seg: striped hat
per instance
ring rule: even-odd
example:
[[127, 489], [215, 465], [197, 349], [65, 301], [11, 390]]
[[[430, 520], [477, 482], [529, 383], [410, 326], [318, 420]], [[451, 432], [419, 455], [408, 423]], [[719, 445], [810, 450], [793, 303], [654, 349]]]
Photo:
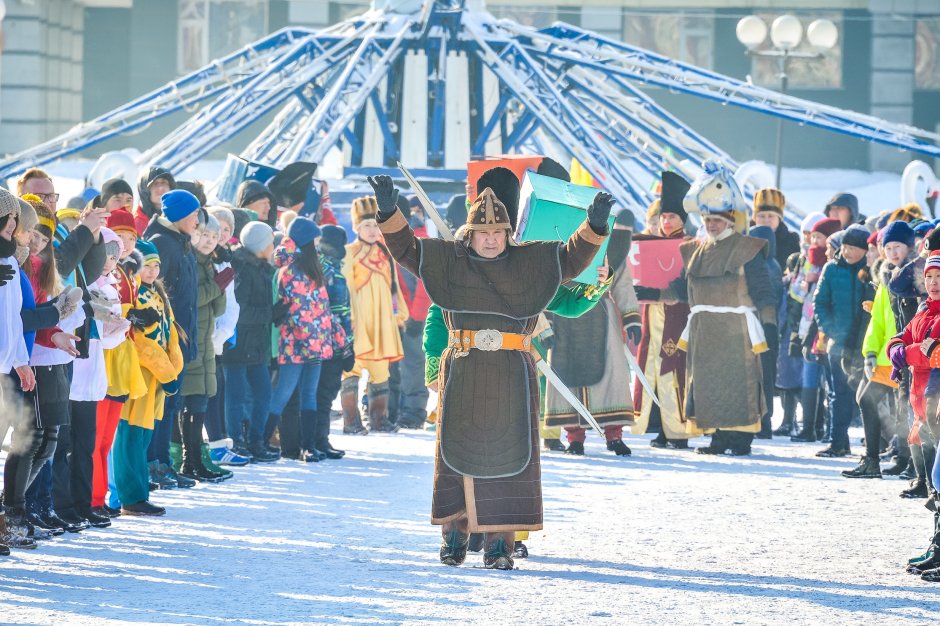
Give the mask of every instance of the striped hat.
[[934, 251], [927, 257], [924, 268], [925, 276], [926, 272], [932, 269], [940, 269], [940, 251]]
[[136, 244], [136, 248], [141, 254], [143, 258], [143, 266], [152, 263], [160, 263], [160, 258], [158, 250], [154, 244], [147, 240], [139, 239]]
[[754, 196], [752, 215], [756, 216], [760, 212], [770, 212], [775, 213], [781, 217], [783, 216], [786, 203], [784, 194], [779, 190], [775, 188], [765, 188], [757, 191]]

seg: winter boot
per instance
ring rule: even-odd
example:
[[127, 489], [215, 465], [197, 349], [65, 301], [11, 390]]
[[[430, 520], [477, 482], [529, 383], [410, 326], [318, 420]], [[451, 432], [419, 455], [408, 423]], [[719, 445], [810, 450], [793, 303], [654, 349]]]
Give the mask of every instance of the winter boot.
[[442, 564], [453, 566], [460, 566], [465, 560], [469, 542], [469, 536], [461, 533], [455, 529], [443, 534], [440, 552], [440, 560]]
[[882, 473], [880, 469], [880, 462], [878, 458], [865, 456], [861, 460], [859, 464], [856, 468], [849, 470], [845, 470], [841, 472], [842, 476], [848, 478], [882, 478]]
[[393, 433], [399, 431], [399, 426], [391, 422], [388, 418], [389, 386], [388, 383], [374, 384], [368, 384], [368, 411], [369, 427], [371, 432]]
[[201, 443], [201, 460], [204, 467], [210, 472], [221, 476], [222, 480], [227, 480], [234, 477], [234, 473], [215, 464], [212, 458], [209, 445], [208, 443]]
[[799, 392], [792, 390], [782, 390], [780, 393], [783, 406], [784, 418], [780, 427], [772, 433], [776, 436], [792, 436], [793, 426], [795, 422], [795, 415]]
[[148, 461], [148, 467], [150, 475], [150, 481], [158, 485], [158, 489], [174, 489], [178, 487], [176, 479], [168, 476], [162, 469], [162, 464], [158, 461]]
[[181, 425], [183, 441], [183, 461], [179, 471], [179, 475], [199, 482], [217, 483], [223, 480], [221, 475], [207, 469], [202, 462], [202, 431], [204, 415], [186, 412], [181, 419]]
[[726, 432], [717, 429], [711, 436], [711, 440], [708, 446], [700, 447], [695, 449], [696, 454], [715, 455], [723, 454], [731, 446]]
[[582, 456], [585, 454], [584, 443], [580, 441], [570, 442], [566, 452], [568, 454]]
[[751, 445], [755, 435], [748, 433], [733, 431], [727, 433], [729, 444], [729, 451], [731, 456], [747, 456], [751, 454]]
[[358, 397], [359, 377], [351, 377], [342, 381], [340, 397], [343, 414], [344, 426], [343, 430], [344, 434], [368, 435], [369, 431], [363, 426], [359, 412]]
[[174, 471], [179, 472], [183, 461], [183, 444], [171, 442], [169, 448], [170, 464]]
[[892, 476], [900, 476], [907, 468], [910, 463], [910, 457], [905, 455], [898, 455], [895, 460], [895, 464], [881, 471], [883, 475]]
[[514, 558], [528, 558], [528, 553], [527, 546], [521, 541], [515, 541], [513, 553]]
[[900, 494], [901, 498], [911, 499], [926, 498], [928, 495], [928, 489], [926, 479], [918, 477], [912, 480], [908, 489], [903, 490]]
[[510, 570], [514, 569], [513, 553], [513, 549], [506, 541], [502, 534], [498, 534], [496, 540], [487, 545], [484, 554], [484, 566], [488, 569]]
[[934, 570], [940, 567], [940, 513], [934, 512], [934, 526], [931, 541], [925, 553], [911, 559], [909, 559], [906, 571], [912, 574], [922, 574], [929, 570]]
[[620, 439], [615, 439], [617, 440], [607, 441], [606, 445], [608, 450], [614, 452], [618, 456], [630, 456], [631, 452], [630, 448]]
[[565, 452], [566, 448], [560, 439], [545, 439], [543, 442], [543, 446], [545, 450], [557, 452]]
[[802, 426], [799, 432], [795, 435], [791, 436], [791, 441], [796, 442], [814, 442], [817, 440], [816, 431], [816, 420], [818, 395], [818, 389], [803, 389], [800, 394], [800, 402], [802, 409]]
[[829, 438], [830, 420], [828, 400], [828, 394], [825, 388], [821, 386], [817, 389], [816, 414], [816, 439], [822, 441]]
[[2, 512], [0, 512], [0, 543], [6, 550], [0, 550], [5, 555], [9, 555], [9, 548], [24, 549], [35, 549], [38, 544], [27, 536], [29, 528], [16, 525], [15, 520], [9, 518]]
[[122, 513], [129, 516], [163, 516], [166, 512], [165, 508], [154, 505], [148, 501], [143, 501], [132, 504], [122, 504]]
[[689, 446], [688, 439], [667, 439], [667, 446], [673, 449], [682, 450], [686, 450], [690, 449]]
[[659, 448], [663, 449], [668, 447], [668, 440], [665, 435], [663, 431], [660, 431], [654, 439], [650, 441], [650, 446], [654, 448]]

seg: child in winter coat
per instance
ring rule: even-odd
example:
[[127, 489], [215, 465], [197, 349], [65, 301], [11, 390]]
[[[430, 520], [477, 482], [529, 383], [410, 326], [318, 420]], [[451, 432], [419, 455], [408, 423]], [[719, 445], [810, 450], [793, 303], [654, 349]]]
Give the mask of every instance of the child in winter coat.
[[141, 240], [136, 245], [142, 256], [142, 264], [139, 274], [138, 306], [155, 310], [159, 316], [156, 322], [133, 335], [147, 392], [143, 396], [128, 401], [123, 408], [113, 447], [114, 474], [123, 514], [134, 515], [164, 515], [165, 509], [149, 503], [150, 470], [147, 460], [147, 454], [155, 422], [163, 419], [165, 395], [179, 393], [178, 377], [183, 367], [183, 359], [178, 332], [169, 300], [158, 279], [160, 271], [160, 257], [153, 243]]
[[376, 219], [378, 211], [374, 195], [354, 200], [352, 207], [352, 225], [359, 239], [346, 246], [347, 253], [344, 261], [343, 272], [349, 286], [356, 361], [352, 370], [344, 373], [341, 394], [345, 434], [368, 434], [361, 421], [358, 408], [358, 394], [359, 380], [364, 370], [369, 374], [368, 397], [370, 429], [381, 432], [396, 432], [398, 426], [386, 422], [389, 391], [390, 364], [403, 359], [403, 349], [398, 327], [408, 316], [404, 306], [397, 313], [392, 300], [397, 290], [394, 261], [385, 247]]
[[210, 470], [203, 461], [204, 452], [203, 427], [208, 406], [208, 399], [217, 393], [215, 350], [213, 344], [216, 320], [225, 310], [225, 290], [234, 280], [235, 275], [232, 269], [216, 272], [213, 254], [219, 240], [220, 230], [219, 221], [208, 215], [206, 222], [197, 229], [198, 240], [195, 244], [197, 287], [197, 336], [191, 339], [198, 344], [197, 356], [187, 364], [186, 375], [183, 379], [181, 392], [185, 402], [185, 411], [180, 420], [179, 441], [177, 445], [181, 445], [181, 464], [179, 470], [180, 475], [199, 481], [217, 482], [233, 475], [230, 471], [218, 472]]
[[[124, 341], [130, 324], [122, 315], [121, 299], [117, 289], [118, 281], [112, 274], [124, 252], [123, 240], [113, 231], [103, 226], [100, 233], [105, 245], [106, 261], [101, 276], [88, 286], [94, 313], [93, 326], [89, 341], [87, 358], [79, 359], [74, 362], [70, 398], [72, 410], [71, 441], [59, 450], [72, 448], [67, 462], [57, 453], [53, 466], [54, 476], [62, 476], [64, 468], [68, 467], [70, 489], [66, 489], [57, 483], [55, 493], [56, 510], [62, 515], [72, 511], [95, 527], [106, 527], [110, 525], [110, 514], [102, 508], [104, 495], [101, 491], [101, 483], [107, 484], [107, 454], [110, 449], [116, 425], [104, 424], [104, 432], [97, 433], [98, 403], [105, 399], [108, 388], [108, 375], [104, 351], [114, 349]], [[99, 449], [98, 462], [104, 457], [104, 466], [99, 468], [99, 491], [101, 508], [97, 511], [92, 510], [95, 457], [95, 449]], [[63, 501], [66, 494], [72, 501]]]
[[[940, 381], [936, 375], [940, 370], [940, 308], [940, 253], [934, 252], [926, 260], [924, 271], [928, 300], [902, 332], [890, 341], [887, 348], [887, 353], [895, 370], [892, 377], [897, 378], [901, 371], [911, 372], [910, 401], [916, 418], [908, 439], [913, 448], [925, 434], [934, 439], [940, 430], [938, 415], [938, 400], [940, 396]], [[934, 526], [930, 546], [925, 554], [910, 560], [908, 572], [921, 574], [923, 579], [940, 583], [940, 497], [934, 491]], [[935, 462], [931, 470], [934, 482], [940, 480], [940, 469]]]
[[106, 397], [99, 402], [96, 414], [96, 441], [93, 456], [93, 466], [92, 511], [100, 516], [120, 514], [120, 507], [115, 487], [111, 488], [111, 506], [106, 505], [105, 499], [109, 489], [109, 457], [124, 404], [127, 400], [141, 397], [147, 392], [134, 342], [131, 335], [157, 322], [158, 315], [154, 309], [138, 309], [138, 298], [137, 273], [140, 268], [141, 258], [136, 249], [137, 233], [134, 217], [127, 209], [113, 210], [108, 220], [108, 227], [121, 239], [123, 246], [121, 257], [111, 274], [120, 300], [120, 313], [129, 323], [124, 340], [109, 350], [105, 345], [104, 358], [108, 384]]
[[[270, 407], [271, 387], [269, 367], [272, 351], [271, 323], [280, 322], [286, 313], [286, 304], [274, 306], [273, 283], [274, 269], [270, 263], [274, 249], [274, 234], [269, 225], [259, 222], [251, 222], [243, 228], [240, 234], [241, 245], [233, 251], [232, 262], [236, 277], [234, 291], [240, 307], [234, 345], [226, 345], [222, 357], [225, 380], [225, 418], [227, 433], [234, 443], [233, 449], [238, 455], [264, 462], [276, 461], [279, 455], [265, 447], [264, 429]], [[248, 436], [243, 425], [248, 422]]]
[[[226, 344], [234, 345], [236, 328], [239, 315], [239, 306], [235, 293], [235, 283], [233, 279], [225, 289], [225, 308], [222, 314], [216, 318], [212, 342], [216, 360], [216, 380], [217, 394], [209, 399], [206, 413], [205, 428], [209, 441], [209, 469], [221, 472], [223, 465], [242, 466], [248, 464], [250, 459], [236, 455], [231, 448], [234, 442], [226, 437], [224, 423], [224, 403], [225, 397], [224, 376], [221, 358]], [[232, 252], [229, 245], [235, 226], [234, 214], [231, 209], [221, 206], [207, 208], [208, 213], [219, 222], [219, 242], [213, 254], [215, 271], [221, 273], [229, 269], [235, 272], [232, 263]]]
[[268, 424], [277, 423], [296, 388], [300, 387], [300, 403], [302, 460], [309, 462], [320, 461], [325, 455], [314, 446], [317, 421], [317, 391], [322, 361], [332, 359], [334, 338], [339, 342], [345, 342], [345, 330], [341, 327], [334, 328], [330, 302], [315, 240], [322, 234], [319, 228], [310, 218], [298, 217], [291, 222], [287, 235], [290, 239], [276, 252], [276, 262], [278, 266], [276, 298], [289, 306], [286, 318], [279, 327], [277, 384], [273, 391]]
[[850, 454], [848, 431], [856, 405], [855, 394], [860, 378], [860, 353], [861, 341], [868, 323], [868, 314], [863, 308], [862, 303], [873, 300], [874, 292], [869, 280], [863, 280], [862, 273], [867, 274], [866, 257], [870, 233], [861, 225], [852, 225], [844, 231], [838, 255], [824, 267], [814, 297], [814, 314], [820, 330], [828, 339], [830, 402], [832, 413], [832, 439], [830, 447], [819, 452], [816, 456], [831, 457], [844, 457]]
[[[871, 318], [863, 341], [862, 352], [865, 359], [865, 380], [860, 387], [857, 395], [864, 425], [866, 452], [857, 468], [841, 472], [843, 476], [851, 478], [880, 478], [882, 474], [880, 464], [882, 432], [892, 432], [894, 428], [894, 399], [899, 385], [890, 378], [891, 364], [885, 351], [889, 341], [897, 331], [895, 316], [891, 306], [891, 297], [887, 287], [892, 271], [906, 262], [914, 244], [914, 232], [906, 222], [896, 220], [879, 233], [879, 248], [884, 256], [873, 273], [876, 280], [876, 290], [871, 309]], [[886, 414], [880, 407], [885, 399], [891, 408]], [[891, 424], [885, 423], [890, 417]]]

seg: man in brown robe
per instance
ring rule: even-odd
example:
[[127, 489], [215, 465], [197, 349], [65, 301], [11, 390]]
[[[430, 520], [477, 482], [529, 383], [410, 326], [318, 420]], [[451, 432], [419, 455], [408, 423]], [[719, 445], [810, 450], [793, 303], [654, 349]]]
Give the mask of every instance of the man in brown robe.
[[379, 205], [378, 220], [389, 250], [402, 266], [422, 279], [432, 301], [443, 309], [450, 342], [441, 359], [439, 386], [441, 393], [431, 522], [442, 526], [441, 562], [454, 566], [464, 562], [470, 532], [485, 532], [484, 563], [487, 568], [513, 569], [512, 551], [515, 531], [541, 530], [543, 522], [538, 438], [539, 392], [534, 358], [530, 346], [537, 318], [563, 281], [572, 279], [587, 267], [608, 234], [607, 221], [613, 201], [609, 194], [599, 192], [587, 212], [588, 219], [564, 245], [559, 242], [532, 242], [518, 246], [511, 240], [508, 213], [491, 189], [484, 189], [467, 212], [466, 235], [459, 241], [416, 239], [404, 216], [396, 208], [397, 191], [388, 176], [369, 177]]

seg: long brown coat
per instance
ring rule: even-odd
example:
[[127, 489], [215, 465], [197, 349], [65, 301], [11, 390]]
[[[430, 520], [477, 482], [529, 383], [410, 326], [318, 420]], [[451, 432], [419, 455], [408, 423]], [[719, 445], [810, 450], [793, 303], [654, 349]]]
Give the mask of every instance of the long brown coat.
[[[686, 417], [702, 430], [735, 429], [756, 432], [765, 409], [760, 352], [766, 350], [766, 346], [754, 346], [750, 339], [745, 315], [739, 313], [707, 312], [694, 313], [690, 319], [688, 346], [688, 386]], [[753, 301], [745, 275], [745, 265], [757, 257], [765, 245], [765, 241], [735, 233], [725, 239], [705, 242], [691, 241], [681, 245], [688, 287], [688, 301], [691, 308], [700, 305], [766, 308], [766, 303]], [[773, 321], [774, 310], [758, 312], [764, 321]]]
[[[442, 356], [439, 383], [441, 394], [431, 522], [439, 524], [467, 516], [470, 532], [498, 532], [541, 529], [543, 520], [538, 438], [539, 393], [534, 357], [530, 352], [503, 350], [488, 352], [473, 349], [463, 357], [455, 347], [448, 347]], [[509, 249], [497, 259], [482, 259], [469, 253], [464, 243], [415, 238], [402, 213], [398, 212], [380, 225], [390, 251], [403, 267], [423, 279], [430, 298], [443, 309], [448, 330], [472, 330], [491, 329], [510, 333], [531, 334], [541, 310], [550, 302], [560, 283], [580, 274], [588, 265], [604, 240], [584, 223], [564, 246], [557, 242], [537, 242]]]

